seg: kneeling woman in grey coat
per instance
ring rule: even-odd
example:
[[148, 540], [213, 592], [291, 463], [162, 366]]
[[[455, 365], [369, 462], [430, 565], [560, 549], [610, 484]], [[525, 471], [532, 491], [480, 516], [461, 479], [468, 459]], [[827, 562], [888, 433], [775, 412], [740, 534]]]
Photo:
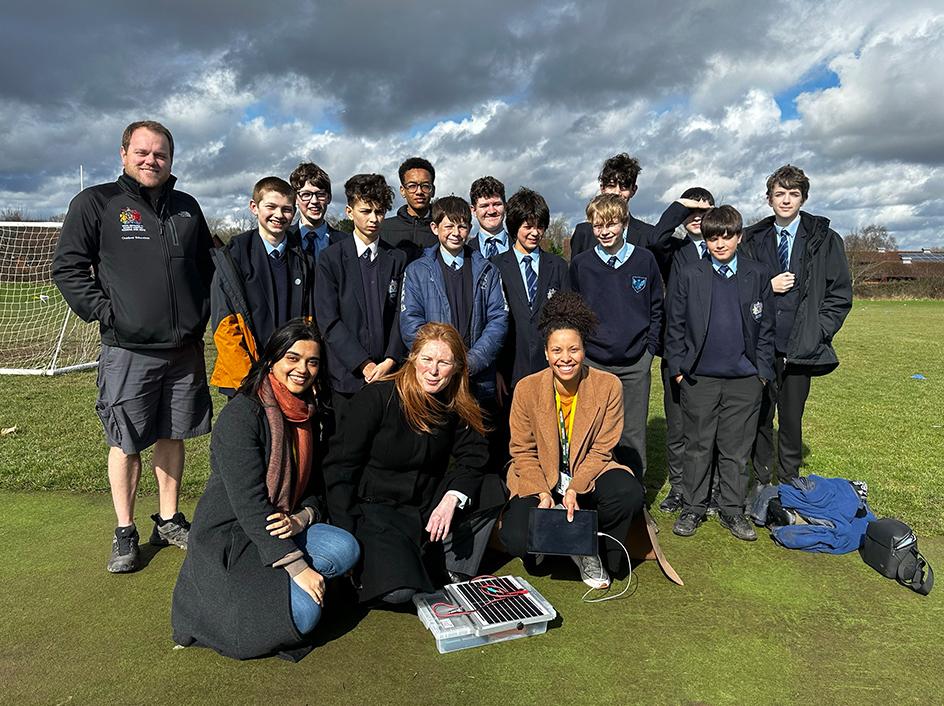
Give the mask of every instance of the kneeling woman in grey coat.
[[225, 655], [243, 659], [279, 653], [293, 658], [306, 653], [305, 636], [314, 629], [321, 616], [326, 581], [350, 570], [360, 555], [356, 540], [346, 531], [320, 522], [324, 506], [318, 492], [320, 428], [315, 384], [323, 348], [317, 328], [296, 318], [272, 335], [260, 359], [253, 365], [233, 399], [226, 405], [214, 426], [211, 443], [211, 477], [194, 513], [188, 551], [173, 594], [172, 619], [175, 641], [181, 645], [204, 644]]

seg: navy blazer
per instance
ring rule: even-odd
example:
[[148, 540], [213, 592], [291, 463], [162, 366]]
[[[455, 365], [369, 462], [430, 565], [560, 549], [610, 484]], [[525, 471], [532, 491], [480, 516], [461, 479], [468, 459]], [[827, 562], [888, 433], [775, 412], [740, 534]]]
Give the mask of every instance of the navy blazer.
[[527, 294], [516, 256], [513, 249], [494, 257], [492, 261], [499, 270], [510, 314], [508, 333], [497, 363], [499, 371], [510, 387], [514, 387], [521, 378], [544, 369], [547, 365], [542, 336], [537, 327], [543, 305], [556, 291], [571, 290], [568, 267], [564, 260], [556, 255], [541, 250], [538, 273], [537, 290], [533, 304], [528, 302]]
[[654, 228], [649, 249], [655, 256], [662, 274], [664, 282], [668, 285], [672, 275], [673, 268], [680, 268], [699, 259], [698, 250], [693, 245], [694, 241], [687, 235], [683, 238], [674, 237], [675, 232], [692, 211], [678, 202], [672, 202], [661, 216], [659, 221]]
[[[630, 216], [625, 236], [627, 241], [635, 246], [649, 248], [654, 232], [653, 226]], [[571, 247], [571, 259], [579, 253], [593, 248], [598, 242], [593, 233], [592, 226], [589, 222], [582, 222], [577, 224], [570, 241]]]
[[[369, 339], [366, 296], [353, 235], [348, 235], [324, 250], [318, 258], [315, 286], [315, 309], [318, 323], [327, 347], [326, 365], [333, 389], [345, 394], [354, 394], [364, 385], [363, 377], [357, 370], [370, 359], [367, 350]], [[406, 265], [406, 254], [378, 240], [378, 253], [379, 281], [385, 284], [382, 318], [386, 344], [384, 356], [399, 362], [406, 353], [399, 331], [399, 303], [403, 272]]]
[[[667, 323], [665, 339], [665, 356], [670, 376], [691, 375], [704, 347], [710, 315], [712, 286], [715, 276], [711, 261], [703, 259], [677, 269], [673, 274], [667, 298]], [[739, 254], [736, 273], [746, 356], [757, 369], [759, 376], [765, 380], [774, 380], [774, 353], [775, 323], [774, 300], [768, 267]]]

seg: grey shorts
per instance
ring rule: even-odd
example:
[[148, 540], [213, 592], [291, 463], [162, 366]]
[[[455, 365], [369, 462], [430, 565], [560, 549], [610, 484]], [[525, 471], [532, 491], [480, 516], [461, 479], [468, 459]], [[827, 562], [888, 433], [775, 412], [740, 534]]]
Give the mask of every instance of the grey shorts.
[[207, 383], [202, 342], [167, 350], [131, 350], [102, 344], [99, 361], [97, 412], [103, 425], [107, 443], [111, 447], [119, 447], [127, 454], [139, 453], [161, 439], [184, 439], [209, 433], [212, 412], [210, 395]]

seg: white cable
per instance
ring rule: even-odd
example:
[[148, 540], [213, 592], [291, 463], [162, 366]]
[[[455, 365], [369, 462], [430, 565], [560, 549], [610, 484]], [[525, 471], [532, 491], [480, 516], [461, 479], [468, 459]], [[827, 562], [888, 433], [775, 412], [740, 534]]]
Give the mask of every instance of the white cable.
[[618, 543], [623, 550], [626, 556], [630, 573], [626, 580], [626, 585], [620, 593], [612, 596], [606, 596], [594, 599], [586, 599], [591, 592], [598, 589], [591, 588], [582, 596], [581, 601], [587, 603], [597, 603], [615, 599], [622, 597], [632, 585], [634, 576], [630, 556], [625, 546], [617, 539], [606, 533], [598, 532], [598, 536], [606, 537]]

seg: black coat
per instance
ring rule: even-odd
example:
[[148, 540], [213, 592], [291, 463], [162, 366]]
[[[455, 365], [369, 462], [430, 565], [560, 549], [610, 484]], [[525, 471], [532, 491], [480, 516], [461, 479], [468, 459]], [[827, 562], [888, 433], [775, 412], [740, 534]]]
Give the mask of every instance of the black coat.
[[393, 380], [368, 384], [353, 398], [345, 425], [333, 436], [324, 466], [329, 516], [334, 524], [353, 533], [361, 544], [362, 558], [360, 599], [365, 602], [400, 588], [411, 588], [428, 592], [443, 584], [435, 572], [442, 569], [441, 545], [430, 546], [424, 528], [432, 511], [448, 490], [456, 490], [473, 499], [477, 497], [488, 458], [488, 445], [485, 437], [459, 423], [458, 417], [452, 416], [446, 425], [429, 434], [414, 432], [404, 418]]
[[543, 305], [555, 292], [571, 289], [568, 267], [564, 260], [552, 253], [541, 251], [538, 271], [537, 290], [533, 304], [529, 303], [516, 256], [512, 249], [493, 258], [493, 263], [498, 267], [509, 308], [509, 328], [504, 345], [498, 359], [498, 370], [512, 387], [523, 377], [539, 371], [547, 366], [542, 336], [537, 327]]
[[[626, 240], [635, 246], [648, 248], [654, 233], [654, 226], [630, 216], [625, 236]], [[582, 222], [577, 224], [570, 241], [571, 247], [571, 259], [580, 253], [593, 248], [598, 242], [593, 232], [590, 222]]]
[[[305, 257], [308, 264], [308, 268], [312, 275], [312, 280], [317, 274], [316, 261], [310, 252], [304, 249], [304, 244], [301, 236], [300, 223], [297, 221], [286, 230], [286, 235], [290, 247], [296, 247]], [[329, 246], [344, 239], [352, 236], [351, 234], [334, 228], [329, 224], [327, 228]], [[315, 312], [315, 289], [313, 284], [309, 289], [310, 301], [310, 310]]]
[[[852, 307], [852, 287], [842, 239], [829, 225], [829, 219], [800, 211], [800, 228], [803, 229], [805, 250], [802, 267], [798, 270], [795, 288], [801, 293], [785, 354], [787, 363], [805, 368], [812, 375], [827, 374], [839, 365], [832, 341]], [[745, 229], [740, 249], [753, 259], [766, 265], [771, 272], [778, 274], [781, 270], [777, 253], [778, 238], [774, 230], [774, 217], [771, 216]], [[774, 294], [775, 307], [780, 295]]]
[[408, 263], [421, 257], [425, 248], [438, 244], [438, 240], [431, 230], [431, 208], [424, 217], [414, 217], [409, 214], [407, 205], [402, 205], [394, 216], [385, 218], [381, 232], [382, 241], [406, 253]]
[[[369, 337], [367, 311], [367, 300], [353, 235], [330, 246], [320, 254], [317, 267], [315, 303], [318, 324], [327, 345], [326, 365], [334, 391], [352, 395], [364, 385], [363, 376], [357, 373], [357, 369], [368, 360]], [[406, 254], [381, 241], [378, 245], [377, 262], [379, 281], [384, 284], [382, 317], [384, 336], [386, 342], [385, 355], [399, 362], [406, 353], [399, 331], [399, 305], [402, 276], [406, 263]]]
[[[197, 644], [208, 646], [227, 656], [244, 659], [297, 649], [303, 640], [291, 617], [289, 573], [283, 568], [271, 565], [298, 547], [292, 541], [272, 537], [265, 529], [267, 516], [278, 511], [269, 501], [265, 483], [271, 439], [265, 413], [258, 401], [238, 393], [224, 408], [214, 426], [211, 443], [211, 475], [194, 514], [187, 551], [173, 594], [171, 618], [175, 643], [187, 646]], [[323, 506], [316, 493], [302, 499], [300, 505], [313, 508], [319, 517]], [[317, 487], [315, 472], [308, 488]]]
[[[712, 288], [715, 276], [711, 261], [705, 258], [685, 266], [673, 272], [666, 303], [667, 319], [665, 338], [665, 356], [670, 376], [693, 373], [704, 346], [711, 314]], [[744, 342], [745, 354], [764, 380], [774, 379], [774, 306], [768, 267], [738, 254], [736, 276]]]
[[693, 240], [687, 235], [683, 238], [675, 237], [675, 232], [692, 211], [678, 202], [672, 202], [661, 216], [659, 221], [654, 227], [649, 248], [656, 258], [665, 283], [668, 288], [673, 268], [679, 269], [684, 266], [699, 259], [699, 252]]

